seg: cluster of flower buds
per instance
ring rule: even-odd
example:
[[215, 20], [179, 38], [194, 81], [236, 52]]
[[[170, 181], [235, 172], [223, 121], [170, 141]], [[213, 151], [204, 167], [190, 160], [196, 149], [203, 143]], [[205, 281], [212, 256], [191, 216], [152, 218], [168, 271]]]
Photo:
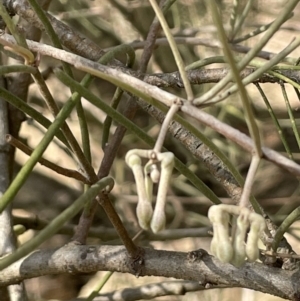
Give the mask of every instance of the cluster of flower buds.
[[[210, 207], [208, 214], [208, 216], [213, 226], [213, 238], [211, 244], [211, 253], [224, 263], [230, 263], [236, 266], [240, 266], [245, 262], [246, 258], [251, 262], [256, 261], [259, 257], [258, 241], [260, 235], [265, 228], [265, 221], [263, 217], [257, 213], [251, 212], [248, 208], [231, 205], [222, 204], [220, 205], [215, 205]], [[232, 226], [233, 231], [230, 239], [229, 232], [230, 214], [237, 217], [236, 224]], [[248, 229], [250, 229], [248, 235], [247, 234]]]
[[[164, 229], [166, 221], [165, 210], [166, 198], [168, 187], [174, 164], [174, 154], [170, 152], [162, 153], [157, 153], [151, 150], [132, 149], [126, 155], [125, 160], [127, 164], [132, 170], [134, 175], [138, 197], [137, 214], [138, 220], [141, 227], [146, 230], [150, 227], [154, 233], [156, 233]], [[153, 213], [152, 203], [153, 183], [158, 183], [158, 189], [156, 205]], [[142, 158], [150, 159], [148, 162], [143, 169], [141, 157]], [[156, 164], [160, 163], [160, 171]]]

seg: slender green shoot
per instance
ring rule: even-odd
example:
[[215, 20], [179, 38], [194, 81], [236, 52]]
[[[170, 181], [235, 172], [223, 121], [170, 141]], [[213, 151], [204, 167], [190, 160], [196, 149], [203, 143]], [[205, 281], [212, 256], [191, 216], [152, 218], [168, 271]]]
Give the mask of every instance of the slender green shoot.
[[37, 69], [31, 66], [27, 65], [7, 65], [3, 66], [0, 66], [0, 76], [10, 73], [19, 73], [17, 72], [28, 73], [35, 74], [37, 70]]
[[[117, 55], [120, 51], [121, 54], [122, 52], [126, 53], [127, 59], [126, 67], [130, 68], [133, 66], [135, 59], [135, 54], [134, 50], [131, 46], [127, 45], [120, 45], [112, 50], [111, 54]], [[109, 116], [107, 116], [103, 124], [102, 139], [102, 149], [104, 150], [105, 146], [108, 142], [109, 134], [112, 122], [112, 118]], [[117, 87], [112, 100], [111, 103], [111, 107], [115, 109], [118, 107], [120, 101], [124, 91], [121, 88]]]
[[[231, 43], [236, 44], [242, 42], [260, 34], [266, 31], [271, 26], [273, 22], [270, 23], [262, 26], [245, 35], [239, 38], [234, 39]], [[291, 14], [287, 16], [287, 20], [291, 18], [294, 14], [292, 12]]]
[[286, 106], [288, 112], [292, 127], [293, 131], [294, 134], [299, 148], [300, 150], [300, 138], [298, 130], [296, 124], [292, 109], [288, 98], [284, 84], [284, 83], [281, 82], [280, 84], [282, 91]]
[[108, 281], [114, 273], [109, 271], [110, 272], [106, 272], [104, 276], [101, 279], [101, 280], [97, 286], [85, 300], [86, 301], [91, 301], [97, 296], [104, 286]]
[[300, 84], [289, 78], [278, 72], [274, 71], [268, 71], [269, 74], [273, 76], [278, 78], [284, 82], [289, 84], [293, 86], [294, 88], [299, 89], [300, 89]]
[[274, 124], [275, 125], [280, 138], [288, 155], [291, 160], [293, 160], [293, 156], [289, 146], [283, 132], [280, 124], [270, 104], [270, 103], [263, 90], [258, 83], [255, 83], [255, 87], [256, 86], [264, 101], [270, 115]]
[[[103, 124], [102, 137], [102, 149], [104, 150], [109, 138], [110, 130], [112, 122], [112, 118], [109, 116], [107, 116]], [[120, 88], [118, 87], [115, 92], [111, 102], [111, 107], [115, 109], [117, 108], [120, 101], [122, 97], [124, 91]]]
[[24, 183], [33, 169], [36, 164], [42, 156], [45, 151], [55, 135], [63, 124], [68, 116], [69, 116], [71, 112], [76, 105], [79, 99], [72, 96], [64, 105], [54, 121], [49, 127], [47, 132], [33, 152], [31, 156], [22, 168], [6, 191], [0, 199], [0, 212], [2, 212], [6, 206], [10, 203]]
[[298, 207], [292, 211], [285, 219], [278, 228], [275, 235], [273, 239], [272, 248], [275, 252], [276, 251], [278, 247], [281, 240], [282, 240], [283, 236], [285, 233], [294, 222], [299, 219], [300, 213], [300, 207]]
[[[22, 100], [11, 93], [5, 89], [4, 89], [0, 87], [0, 96], [12, 105], [19, 109], [32, 118], [40, 124], [45, 128], [48, 129], [52, 123], [52, 122], [45, 117], [39, 112], [26, 103]], [[61, 131], [62, 130], [58, 130], [55, 135], [62, 143], [68, 147], [69, 147], [69, 145], [65, 137]]]
[[235, 22], [235, 26], [234, 27], [233, 32], [230, 38], [233, 39], [235, 39], [234, 38], [240, 30], [251, 8], [254, 0], [248, 0], [246, 3], [246, 4], [243, 11], [239, 17], [237, 18], [237, 22]]
[[246, 119], [250, 134], [254, 142], [257, 156], [260, 157], [262, 156], [260, 137], [258, 127], [255, 120], [253, 110], [245, 88], [240, 77], [239, 72], [232, 54], [228, 44], [226, 34], [221, 21], [221, 17], [215, 2], [215, 0], [207, 1], [207, 4], [210, 6], [214, 22], [219, 34], [219, 38], [223, 46], [223, 50], [226, 57], [231, 68], [233, 76], [236, 82], [246, 114]]
[[173, 19], [174, 28], [182, 28], [181, 20], [180, 16], [179, 5], [177, 1], [171, 8], [172, 15]]
[[232, 13], [231, 11], [229, 23], [230, 25], [229, 37], [229, 41], [231, 41], [234, 37], [234, 28], [237, 21], [238, 15], [239, 1], [237, 0], [233, 0]]
[[[273, 67], [283, 59], [291, 52], [295, 49], [300, 45], [300, 38], [297, 38], [284, 49], [270, 60], [252, 73], [242, 80], [243, 84], [246, 85], [253, 82], [266, 72], [275, 72], [269, 70], [273, 68]], [[211, 98], [209, 102], [211, 104], [219, 102], [234, 93], [238, 90], [237, 84], [234, 84], [234, 85], [220, 94], [215, 97]]]
[[76, 108], [79, 124], [81, 134], [81, 138], [83, 153], [86, 159], [89, 163], [90, 164], [92, 164], [92, 160], [90, 143], [89, 132], [85, 114], [81, 101], [77, 104]]
[[300, 101], [300, 93], [298, 89], [294, 87], [295, 92], [299, 101]]
[[0, 14], [3, 20], [11, 33], [14, 37], [18, 45], [24, 48], [29, 51], [27, 43], [25, 38], [18, 30], [16, 25], [6, 10], [3, 4], [3, 2], [0, 2]]
[[182, 79], [187, 96], [187, 100], [191, 101], [195, 98], [194, 97], [191, 85], [188, 79], [185, 69], [184, 63], [182, 59], [179, 51], [173, 36], [168, 25], [164, 16], [156, 1], [157, 0], [149, 0], [156, 15], [163, 29], [168, 41], [170, 45], [171, 50], [173, 54], [180, 74]]
[[207, 58], [197, 61], [196, 61], [189, 65], [184, 69], [188, 70], [186, 71], [196, 69], [209, 65], [217, 63], [227, 63], [224, 56], [214, 56], [212, 57]]
[[[205, 58], [194, 62], [186, 67], [186, 70], [192, 70], [207, 66], [212, 64], [219, 63], [223, 63], [227, 64], [227, 62], [224, 56], [212, 56], [214, 57]], [[296, 70], [300, 70], [300, 66], [281, 64], [280, 65], [276, 65], [270, 68], [271, 70], [275, 71], [280, 70], [278, 71]], [[257, 68], [261, 67], [265, 65], [265, 62], [257, 59], [254, 59], [249, 62], [249, 66], [252, 66]], [[295, 60], [294, 58], [290, 58], [291, 60]], [[237, 59], [236, 62], [238, 62]]]

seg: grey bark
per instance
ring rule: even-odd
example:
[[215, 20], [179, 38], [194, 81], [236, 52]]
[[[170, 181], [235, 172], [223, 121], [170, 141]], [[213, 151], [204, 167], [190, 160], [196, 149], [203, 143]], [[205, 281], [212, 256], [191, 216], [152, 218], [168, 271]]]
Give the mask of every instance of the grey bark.
[[[292, 300], [300, 300], [300, 275], [299, 270], [287, 271], [277, 268], [264, 265], [260, 263], [246, 263], [243, 267], [237, 268], [229, 264], [225, 264], [220, 262], [215, 258], [209, 255], [203, 250], [199, 250], [188, 253], [158, 250], [145, 248], [144, 251], [145, 265], [142, 270], [140, 276], [156, 276], [171, 277], [188, 280], [197, 281], [203, 286], [210, 287], [223, 285], [231, 287], [243, 287], [259, 291]], [[99, 271], [113, 271], [125, 273], [132, 273], [125, 248], [122, 246], [88, 246], [76, 245], [71, 243], [58, 249], [36, 251], [24, 259], [20, 260], [9, 267], [0, 272], [0, 287], [19, 282], [25, 279], [47, 275], [52, 275], [65, 273], [72, 274], [89, 273]]]

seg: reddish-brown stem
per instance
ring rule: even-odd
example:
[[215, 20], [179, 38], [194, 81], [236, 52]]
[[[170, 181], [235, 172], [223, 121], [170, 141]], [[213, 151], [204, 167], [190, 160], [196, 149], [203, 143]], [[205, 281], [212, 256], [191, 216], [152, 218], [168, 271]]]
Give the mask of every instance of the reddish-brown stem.
[[133, 259], [137, 258], [139, 255], [139, 249], [133, 242], [125, 228], [120, 218], [116, 212], [111, 202], [107, 193], [103, 192], [97, 197], [98, 204], [99, 203], [100, 204], [106, 213], [117, 232], [125, 247], [130, 257]]
[[[43, 158], [39, 158], [39, 163], [52, 170], [59, 174], [63, 175], [67, 177], [73, 178], [86, 184], [91, 184], [82, 174], [75, 170], [67, 169], [57, 165]], [[24, 144], [19, 140], [15, 138], [11, 135], [7, 134], [6, 137], [6, 141], [11, 145], [20, 150], [29, 156], [31, 156], [31, 155], [33, 151], [31, 148]]]
[[[103, 160], [102, 161], [97, 175], [99, 179], [100, 179], [108, 175], [115, 158], [118, 149], [125, 134], [126, 130], [123, 126], [118, 126], [115, 133], [112, 138], [110, 143], [106, 146]], [[90, 205], [89, 209], [86, 209], [82, 214], [80, 218], [79, 222], [72, 240], [75, 240], [83, 244], [85, 243], [88, 234], [89, 228], [90, 228], [97, 208], [97, 204], [96, 200], [93, 200]], [[132, 106], [129, 106], [127, 110], [124, 114], [127, 118], [134, 118], [130, 114], [136, 113], [136, 108], [131, 110]]]

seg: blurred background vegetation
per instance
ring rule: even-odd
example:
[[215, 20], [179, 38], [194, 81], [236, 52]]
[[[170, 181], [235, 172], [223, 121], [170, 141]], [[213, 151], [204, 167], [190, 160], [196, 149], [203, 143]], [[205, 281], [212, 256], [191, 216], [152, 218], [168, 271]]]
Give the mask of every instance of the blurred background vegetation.
[[[136, 44], [146, 38], [155, 15], [148, 1], [138, 0], [104, 0], [100, 1], [52, 0], [49, 11], [58, 19], [95, 42], [105, 50], [124, 43]], [[16, 197], [13, 211], [16, 223], [20, 223], [24, 217], [38, 217], [49, 221], [72, 203], [82, 190], [82, 185], [76, 181], [62, 176], [38, 164], [29, 179]], [[166, 18], [174, 36], [200, 38], [203, 42], [201, 46], [187, 43], [177, 45], [186, 65], [205, 58], [222, 55], [222, 50], [213, 45], [219, 39], [204, 1], [192, 0], [177, 0], [166, 14]], [[298, 179], [271, 163], [262, 161], [256, 177], [253, 192], [259, 202], [276, 223], [280, 223], [291, 211], [300, 205], [299, 191], [300, 187]], [[212, 203], [184, 177], [175, 170], [170, 187], [167, 208], [167, 229], [197, 229], [210, 226], [207, 216], [207, 210]], [[113, 191], [115, 206], [126, 227], [133, 233], [137, 227], [135, 208], [137, 201], [135, 186], [131, 172], [124, 162], [124, 157], [127, 151], [133, 148], [149, 148], [131, 133], [126, 133], [111, 172], [117, 183]], [[26, 281], [30, 300], [68, 300], [76, 297], [79, 293], [83, 296], [88, 294], [94, 283], [102, 277], [103, 273], [78, 277], [64, 276], [48, 276]], [[300, 161], [299, 145], [296, 140], [280, 85], [276, 84], [262, 84], [261, 86], [268, 98], [296, 162]], [[208, 171], [200, 160], [196, 158], [173, 137], [168, 136], [165, 145], [222, 200], [227, 203], [232, 202], [222, 187]], [[247, 89], [254, 109], [264, 145], [285, 154], [286, 152], [273, 121], [261, 96], [253, 85], [249, 85]], [[187, 119], [219, 147], [244, 177], [247, 172], [251, 157], [242, 149], [219, 134], [195, 121]], [[273, 20], [287, 1], [281, 0], [255, 0], [240, 34], [241, 36]], [[248, 134], [242, 106], [238, 96], [235, 94], [225, 100], [204, 110], [241, 131]], [[83, 106], [86, 113], [91, 141], [92, 163], [97, 171], [103, 156], [101, 141], [103, 125], [106, 115], [82, 99]], [[205, 237], [195, 237], [187, 231], [183, 237], [150, 240], [145, 234], [139, 244], [164, 249], [186, 251], [201, 248], [209, 249], [210, 234]], [[300, 30], [299, 17], [300, 10], [299, 4], [295, 11], [295, 17], [287, 21], [266, 46], [263, 50], [276, 53], [285, 47]], [[178, 71], [169, 45], [165, 43], [156, 47], [146, 73], [165, 73]], [[50, 58], [42, 57], [40, 70], [51, 70], [46, 82], [60, 107], [68, 99], [71, 91], [50, 73], [60, 62]], [[120, 243], [107, 218], [99, 206], [93, 227], [102, 230], [102, 236], [90, 237], [88, 242], [96, 244], [107, 243]], [[29, 118], [21, 125], [20, 138], [33, 149], [43, 137], [44, 131], [34, 120]], [[140, 284], [162, 281], [151, 277], [136, 280], [133, 276], [114, 274], [102, 292]], [[56, 164], [69, 168], [77, 169], [76, 163], [69, 157], [58, 143], [52, 143], [43, 156]], [[232, 300], [233, 292], [225, 290], [191, 293], [177, 299], [185, 300]], [[156, 138], [161, 125], [140, 108], [134, 119], [135, 123], [146, 131], [151, 137]], [[90, 87], [91, 91], [109, 104], [115, 90], [114, 86], [97, 78]], [[29, 92], [28, 103], [48, 118], [52, 118], [35, 84], [31, 84]], [[299, 127], [299, 100], [293, 88], [286, 85], [287, 92], [297, 128]], [[234, 300], [265, 300], [266, 296], [238, 288]], [[65, 230], [64, 234], [57, 235], [45, 243], [43, 247], [59, 246], [68, 241], [72, 233]], [[223, 22], [228, 27], [232, 4], [232, 0], [221, 1], [217, 2], [221, 9]], [[80, 136], [77, 116], [74, 111], [68, 120], [68, 124], [80, 142]], [[288, 238], [294, 249], [298, 247], [299, 234], [296, 230], [299, 226], [296, 222], [291, 229]], [[210, 89], [213, 84], [193, 85], [194, 93], [198, 96]], [[20, 242], [25, 242], [35, 235], [36, 229], [29, 229], [19, 237]], [[19, 166], [23, 165], [29, 157], [17, 150], [16, 161]], [[260, 39], [260, 35], [240, 43], [251, 48]], [[184, 96], [183, 88], [165, 88], [172, 93]], [[137, 69], [142, 50], [136, 49], [136, 62], [133, 69]], [[75, 78], [79, 80], [85, 75], [74, 69]], [[224, 64], [213, 64], [204, 68], [224, 68]], [[52, 44], [47, 36], [43, 34], [42, 43]], [[289, 55], [298, 59], [300, 53], [298, 49]], [[120, 111], [126, 103], [125, 94], [120, 103]], [[241, 11], [246, 4], [247, 0], [239, 1]], [[117, 58], [125, 63], [127, 57], [121, 56]], [[112, 134], [117, 124], [113, 123], [111, 132]], [[78, 216], [72, 222], [75, 226], [78, 221]], [[31, 223], [27, 228], [34, 228]], [[161, 31], [160, 37], [165, 37]], [[237, 57], [242, 54], [234, 53]]]

